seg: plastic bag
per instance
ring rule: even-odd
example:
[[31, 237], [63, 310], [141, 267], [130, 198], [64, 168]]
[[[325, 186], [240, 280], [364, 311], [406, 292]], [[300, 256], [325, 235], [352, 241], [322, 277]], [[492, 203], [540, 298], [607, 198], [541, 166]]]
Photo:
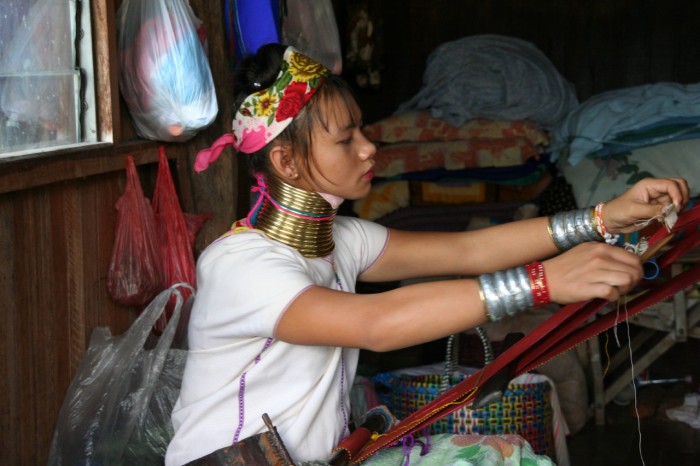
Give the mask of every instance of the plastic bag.
[[144, 196], [132, 156], [128, 156], [126, 163], [127, 180], [124, 192], [115, 205], [118, 212], [116, 232], [107, 282], [108, 292], [114, 301], [125, 305], [141, 307], [148, 303], [166, 287], [160, 248], [157, 238], [155, 217], [149, 200]]
[[147, 139], [167, 141], [187, 141], [201, 129], [212, 123], [218, 111], [214, 85], [205, 50], [198, 34], [202, 25], [185, 0], [124, 0], [117, 13], [119, 55], [120, 59], [120, 89], [133, 119], [138, 134]]
[[[193, 300], [183, 301], [180, 284], [160, 293], [123, 335], [113, 336], [108, 328], [98, 327], [93, 331], [89, 346], [69, 387], [58, 417], [49, 454], [48, 466], [98, 464], [102, 466], [115, 465], [145, 465], [162, 464], [167, 446], [173, 435], [171, 412], [179, 393], [187, 350], [173, 345], [181, 314], [189, 309]], [[171, 298], [176, 297], [176, 306], [167, 327], [154, 345], [151, 329]]]
[[282, 34], [283, 42], [294, 47], [303, 53], [323, 64], [335, 74], [340, 74], [342, 70], [342, 58], [339, 34], [331, 0], [287, 0], [287, 15], [283, 17], [282, 26]]
[[[164, 147], [160, 146], [159, 151], [159, 165], [153, 197], [152, 205], [155, 216], [157, 236], [159, 240], [165, 283], [165, 287], [178, 283], [188, 283], [192, 288], [196, 288], [196, 270], [190, 231], [178, 199]], [[161, 331], [171, 313], [169, 308], [164, 315], [165, 320], [161, 319], [156, 326], [156, 331]], [[183, 293], [187, 298], [187, 292]]]

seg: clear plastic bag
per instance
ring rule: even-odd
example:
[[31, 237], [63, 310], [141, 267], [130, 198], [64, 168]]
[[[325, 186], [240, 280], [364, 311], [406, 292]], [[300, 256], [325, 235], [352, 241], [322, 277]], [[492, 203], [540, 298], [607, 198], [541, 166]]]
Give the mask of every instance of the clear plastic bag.
[[120, 59], [120, 89], [134, 122], [137, 133], [146, 139], [166, 141], [185, 141], [191, 138], [201, 129], [212, 123], [218, 111], [213, 79], [204, 47], [198, 35], [201, 31], [202, 23], [194, 14], [186, 0], [124, 0], [117, 13], [119, 55]]
[[[193, 291], [188, 285], [178, 284], [160, 293], [123, 335], [113, 336], [108, 328], [100, 327], [93, 331], [89, 346], [69, 387], [58, 417], [49, 454], [48, 466], [98, 464], [102, 466], [115, 465], [145, 465], [162, 464], [167, 446], [173, 434], [171, 412], [179, 393], [186, 356], [186, 342], [177, 342], [176, 337], [181, 314], [187, 315], [194, 295], [184, 302], [180, 290]], [[173, 295], [176, 299], [174, 313], [161, 337], [155, 338], [151, 329]]]
[[335, 74], [340, 74], [342, 70], [342, 58], [339, 34], [331, 0], [287, 0], [287, 15], [283, 17], [282, 26], [282, 34], [283, 42], [294, 47], [300, 51], [328, 67]]

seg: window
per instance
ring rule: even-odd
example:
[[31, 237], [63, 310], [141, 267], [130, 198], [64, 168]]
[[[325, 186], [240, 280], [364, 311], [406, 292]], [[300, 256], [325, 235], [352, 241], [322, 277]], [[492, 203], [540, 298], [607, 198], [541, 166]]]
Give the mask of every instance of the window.
[[89, 3], [78, 0], [1, 0], [0, 5], [0, 123], [0, 158], [70, 146], [80, 143], [96, 141], [96, 121], [94, 97]]

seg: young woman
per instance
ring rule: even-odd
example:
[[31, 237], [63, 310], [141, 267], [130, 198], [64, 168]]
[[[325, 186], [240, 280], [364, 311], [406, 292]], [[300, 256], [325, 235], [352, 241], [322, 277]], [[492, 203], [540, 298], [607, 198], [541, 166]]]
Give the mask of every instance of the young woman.
[[[349, 430], [349, 394], [360, 350], [387, 351], [427, 342], [523, 311], [550, 301], [563, 304], [598, 298], [614, 300], [631, 290], [642, 276], [640, 260], [636, 255], [605, 243], [604, 237], [636, 230], [638, 220], [658, 217], [667, 204], [681, 210], [688, 201], [688, 185], [681, 179], [645, 179], [606, 205], [467, 232], [439, 233], [396, 231], [359, 219], [335, 215], [343, 199], [358, 199], [368, 194], [373, 176], [375, 146], [362, 135], [362, 115], [346, 84], [320, 64], [290, 48], [275, 44], [264, 47], [240, 64], [235, 85], [239, 94], [232, 132], [198, 155], [195, 168], [203, 171], [230, 143], [247, 158], [258, 183], [253, 190], [259, 197], [245, 220], [237, 222], [230, 232], [209, 246], [198, 260], [198, 290], [189, 326], [189, 354], [180, 396], [173, 414], [175, 434], [167, 453], [167, 465], [184, 464], [267, 429], [261, 415], [268, 413], [292, 457], [297, 461], [325, 460]], [[356, 280], [374, 282], [447, 275], [476, 277], [416, 284], [377, 294], [354, 294]]]

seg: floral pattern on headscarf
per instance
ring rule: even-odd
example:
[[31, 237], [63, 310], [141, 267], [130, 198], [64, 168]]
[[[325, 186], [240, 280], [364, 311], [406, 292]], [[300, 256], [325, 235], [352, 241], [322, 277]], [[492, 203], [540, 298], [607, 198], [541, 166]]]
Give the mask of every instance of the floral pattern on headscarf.
[[330, 72], [325, 66], [302, 54], [290, 46], [285, 52], [283, 65], [277, 78], [271, 86], [252, 94], [245, 99], [238, 110], [232, 123], [233, 144], [236, 149], [244, 153], [253, 153], [262, 148], [282, 132], [321, 86]]
[[252, 153], [261, 149], [281, 133], [311, 98], [330, 74], [329, 69], [293, 48], [289, 46], [285, 51], [280, 71], [274, 83], [269, 87], [249, 95], [242, 103], [233, 120], [232, 131], [221, 136], [209, 148], [200, 150], [195, 159], [194, 168], [198, 173], [206, 170], [210, 164], [216, 161], [226, 147], [232, 145], [240, 152]]

